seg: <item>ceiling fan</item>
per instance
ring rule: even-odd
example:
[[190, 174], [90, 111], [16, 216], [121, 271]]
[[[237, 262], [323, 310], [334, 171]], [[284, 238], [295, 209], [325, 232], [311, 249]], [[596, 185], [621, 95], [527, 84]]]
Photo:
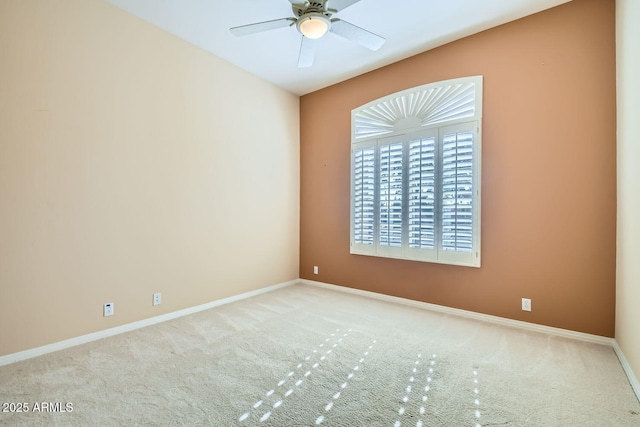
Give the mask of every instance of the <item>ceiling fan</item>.
[[297, 30], [303, 35], [298, 60], [298, 68], [310, 67], [313, 63], [315, 54], [316, 42], [328, 32], [335, 34], [374, 51], [378, 50], [385, 42], [384, 38], [345, 21], [331, 17], [344, 9], [360, 1], [361, 0], [319, 0], [315, 1], [295, 0], [288, 0], [292, 5], [293, 17], [289, 17], [234, 27], [230, 29], [231, 33], [237, 36], [243, 36], [284, 27], [291, 27], [295, 25]]

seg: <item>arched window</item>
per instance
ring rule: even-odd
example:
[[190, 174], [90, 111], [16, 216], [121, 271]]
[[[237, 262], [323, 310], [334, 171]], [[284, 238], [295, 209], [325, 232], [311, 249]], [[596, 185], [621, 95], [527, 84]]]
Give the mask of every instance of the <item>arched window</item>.
[[482, 94], [482, 75], [429, 84], [393, 94], [366, 104], [352, 111], [351, 208], [351, 254], [357, 254], [480, 267], [480, 185]]

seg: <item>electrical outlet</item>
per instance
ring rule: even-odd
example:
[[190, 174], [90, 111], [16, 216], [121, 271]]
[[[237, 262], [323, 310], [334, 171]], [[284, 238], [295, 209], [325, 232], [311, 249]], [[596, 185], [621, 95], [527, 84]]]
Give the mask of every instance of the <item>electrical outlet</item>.
[[103, 313], [104, 317], [111, 316], [114, 314], [114, 304], [112, 303], [105, 303]]
[[153, 298], [153, 304], [154, 306], [162, 304], [161, 303], [161, 293], [154, 293]]
[[532, 308], [531, 299], [526, 298], [522, 298], [522, 310], [525, 311], [532, 311]]
[[313, 271], [315, 275], [319, 274], [319, 270], [318, 266], [314, 266], [313, 269]]

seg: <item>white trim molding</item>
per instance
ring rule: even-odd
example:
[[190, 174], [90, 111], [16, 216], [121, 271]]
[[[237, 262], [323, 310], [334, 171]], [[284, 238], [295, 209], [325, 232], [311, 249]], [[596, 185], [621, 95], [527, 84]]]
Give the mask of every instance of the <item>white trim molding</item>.
[[27, 350], [2, 356], [0, 356], [0, 366], [6, 365], [16, 362], [25, 360], [68, 348], [139, 329], [148, 326], [185, 316], [219, 306], [231, 303], [269, 292], [299, 283], [297, 279], [240, 294], [192, 307], [134, 322], [100, 331], [76, 337], [62, 341]]
[[305, 279], [297, 279], [196, 306], [131, 323], [35, 348], [11, 354], [0, 356], [0, 367], [6, 365], [105, 338], [181, 317], [216, 307], [235, 302], [297, 284], [309, 285], [362, 296], [370, 298], [424, 309], [513, 327], [592, 343], [610, 346], [616, 354], [636, 396], [640, 401], [640, 383], [631, 368], [621, 349], [615, 339], [520, 321], [464, 310], [397, 297]]
[[640, 402], [640, 383], [634, 373], [617, 341], [613, 340], [613, 349], [617, 356], [620, 362], [622, 367], [628, 378], [631, 386]]
[[485, 314], [459, 309], [398, 297], [367, 291], [303, 279], [301, 281], [305, 284], [363, 296], [371, 298], [429, 310], [489, 322], [552, 335], [598, 344], [611, 346], [614, 340], [611, 338], [557, 328]]

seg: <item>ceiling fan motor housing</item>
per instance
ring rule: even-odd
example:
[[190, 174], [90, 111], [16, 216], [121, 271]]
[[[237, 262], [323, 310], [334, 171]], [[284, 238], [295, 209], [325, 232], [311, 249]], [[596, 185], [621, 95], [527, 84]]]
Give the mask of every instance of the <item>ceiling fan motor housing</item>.
[[326, 1], [316, 1], [312, 2], [304, 2], [301, 4], [293, 4], [292, 7], [295, 15], [299, 17], [304, 15], [309, 12], [313, 12], [324, 13], [325, 11], [325, 5]]

